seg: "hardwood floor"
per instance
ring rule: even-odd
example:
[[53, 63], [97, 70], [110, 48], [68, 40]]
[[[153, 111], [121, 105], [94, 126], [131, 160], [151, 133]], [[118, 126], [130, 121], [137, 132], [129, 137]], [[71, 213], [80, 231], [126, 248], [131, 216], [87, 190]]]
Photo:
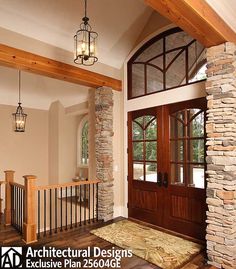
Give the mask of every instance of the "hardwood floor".
[[[63, 248], [66, 246], [70, 246], [71, 248], [80, 249], [86, 248], [89, 246], [93, 247], [96, 246], [102, 249], [111, 249], [114, 245], [108, 242], [89, 233], [91, 229], [100, 227], [104, 226], [104, 223], [98, 223], [94, 224], [91, 224], [74, 229], [69, 229], [66, 231], [49, 236], [45, 237], [41, 237], [38, 242], [30, 245], [35, 247], [48, 246], [53, 246], [57, 248]], [[10, 226], [5, 227], [3, 224], [0, 224], [0, 246], [24, 246], [23, 242], [20, 235]], [[136, 256], [131, 257], [133, 258], [122, 258], [121, 263], [121, 268], [124, 269], [160, 269], [160, 268]], [[201, 253], [181, 269], [213, 269], [214, 267], [205, 264], [205, 253]], [[107, 223], [106, 224], [118, 221], [123, 218], [116, 218], [116, 219]], [[118, 247], [115, 248], [119, 249]]]

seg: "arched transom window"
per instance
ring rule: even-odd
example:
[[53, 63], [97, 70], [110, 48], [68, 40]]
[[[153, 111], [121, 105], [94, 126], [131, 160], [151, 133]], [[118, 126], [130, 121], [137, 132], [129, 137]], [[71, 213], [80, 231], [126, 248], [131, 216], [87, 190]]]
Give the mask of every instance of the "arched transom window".
[[199, 70], [204, 71], [205, 59], [205, 49], [201, 44], [179, 28], [174, 28], [163, 33], [150, 40], [135, 53], [128, 63], [128, 99], [130, 99], [158, 92], [182, 86], [201, 80], [205, 79], [205, 73], [201, 72], [202, 75], [199, 75]]

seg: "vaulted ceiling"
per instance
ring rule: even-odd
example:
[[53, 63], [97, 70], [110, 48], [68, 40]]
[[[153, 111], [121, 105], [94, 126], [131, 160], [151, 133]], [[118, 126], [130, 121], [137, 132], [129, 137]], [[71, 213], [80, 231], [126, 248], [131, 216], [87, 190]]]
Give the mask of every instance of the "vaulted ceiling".
[[[7, 29], [61, 48], [73, 52], [73, 36], [80, 26], [81, 20], [84, 15], [84, 0], [22, 0], [0, 0], [0, 26]], [[92, 28], [99, 33], [99, 60], [103, 63], [119, 68], [122, 66], [124, 59], [132, 48], [135, 42], [148, 20], [153, 10], [146, 6], [142, 0], [88, 0], [88, 14]]]
[[[93, 29], [99, 33], [99, 61], [107, 65], [120, 69], [128, 55], [135, 45], [145, 37], [142, 33], [150, 33], [156, 29], [164, 25], [160, 21], [165, 19], [161, 15], [157, 21], [153, 20], [153, 15], [157, 14], [153, 9], [146, 5], [144, 0], [88, 0], [88, 14], [91, 20], [90, 22]], [[0, 27], [43, 42], [73, 53], [73, 36], [81, 23], [81, 19], [84, 15], [84, 0], [0, 0]], [[79, 97], [76, 93], [77, 86], [70, 85], [66, 87], [66, 83], [62, 82], [59, 86], [49, 79], [38, 76], [35, 80], [34, 85], [38, 85], [37, 88], [38, 95], [39, 93], [50, 101], [55, 99], [50, 89], [58, 87], [66, 88], [67, 97], [65, 97], [63, 91], [59, 94], [63, 99], [66, 106], [73, 104], [73, 100], [77, 101]], [[236, 0], [206, 0], [219, 15], [236, 31], [236, 22], [235, 18]], [[86, 95], [86, 90], [82, 86], [81, 99], [83, 102]], [[0, 73], [0, 79], [4, 78], [3, 68]], [[0, 87], [0, 99], [2, 96], [3, 87]], [[29, 75], [29, 80], [34, 80], [33, 75]], [[150, 24], [155, 24], [155, 28]], [[3, 36], [0, 40], [4, 40]], [[13, 75], [17, 78], [17, 74]]]

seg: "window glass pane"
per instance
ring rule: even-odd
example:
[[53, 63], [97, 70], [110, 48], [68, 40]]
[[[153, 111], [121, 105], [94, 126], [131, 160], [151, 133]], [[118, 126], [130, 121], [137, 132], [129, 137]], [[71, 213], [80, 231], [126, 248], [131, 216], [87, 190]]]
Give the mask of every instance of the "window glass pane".
[[142, 163], [133, 163], [133, 179], [136, 180], [144, 180], [144, 164]]
[[197, 65], [196, 70], [196, 71], [190, 74], [189, 76], [189, 80], [190, 84], [192, 82], [203, 80], [207, 78], [206, 74], [207, 66], [206, 68], [206, 63], [204, 64], [199, 67]]
[[183, 176], [183, 164], [178, 164], [172, 163], [171, 166], [171, 183], [174, 184], [182, 184], [184, 183]]
[[148, 140], [152, 140], [157, 138], [157, 121], [155, 118], [147, 127], [145, 131], [145, 139]]
[[143, 142], [133, 142], [133, 160], [143, 160]]
[[189, 141], [190, 146], [189, 147], [189, 161], [192, 162], [204, 163], [204, 139], [194, 139]]
[[162, 53], [163, 51], [163, 39], [160, 39], [154, 43], [145, 50], [136, 58], [135, 62], [145, 62], [158, 55]]
[[140, 125], [135, 122], [131, 123], [133, 124], [133, 130], [132, 128], [133, 136], [133, 140], [142, 140], [143, 138], [143, 130], [140, 126]]
[[204, 167], [203, 165], [190, 165], [190, 169], [189, 182], [190, 182], [189, 186], [191, 187], [200, 188], [204, 189], [205, 186]]
[[163, 70], [163, 56], [163, 55], [156, 58], [149, 62], [149, 63], [158, 67]]
[[170, 35], [166, 37], [166, 50], [168, 50], [183, 46], [187, 45], [188, 44], [192, 41], [192, 37], [190, 36], [186, 33], [182, 31], [183, 32], [178, 32]]
[[177, 54], [182, 50], [175, 50], [177, 51], [173, 51], [166, 54], [166, 67], [168, 67], [168, 66], [175, 57], [176, 55], [177, 57]]
[[177, 141], [171, 141], [171, 161], [176, 162], [184, 161], [183, 160], [183, 149], [184, 145], [183, 141], [179, 140], [175, 140]]
[[157, 182], [157, 164], [155, 163], [146, 163], [145, 167], [146, 177], [146, 181], [151, 182]]
[[186, 84], [186, 79], [185, 60], [185, 54], [186, 53], [182, 52], [175, 61], [171, 64], [166, 73], [166, 89], [171, 88]]
[[147, 65], [147, 93], [151, 93], [156, 92], [162, 90], [163, 90], [163, 73], [159, 70], [158, 69], [151, 66]]
[[[198, 115], [199, 116], [194, 117], [192, 121], [191, 120], [189, 128], [190, 130], [190, 137], [204, 137], [204, 112], [203, 112]], [[201, 110], [196, 109], [192, 109], [191, 111], [191, 115], [194, 115], [200, 111]]]
[[146, 160], [151, 161], [156, 161], [157, 159], [157, 142], [146, 142]]
[[133, 64], [132, 67], [132, 97], [141, 96], [139, 95], [144, 95], [145, 91], [145, 81], [144, 76], [145, 78], [145, 72], [144, 65], [142, 64]]
[[[178, 113], [175, 114], [176, 117], [171, 117], [171, 128], [170, 126], [171, 133], [171, 137], [172, 139], [177, 138], [185, 137], [184, 136], [184, 126], [182, 122], [177, 119], [178, 117], [179, 119], [179, 117]], [[180, 112], [179, 114], [182, 115]]]
[[88, 121], [86, 121], [83, 126], [82, 130], [81, 143], [81, 164], [85, 165], [88, 164]]

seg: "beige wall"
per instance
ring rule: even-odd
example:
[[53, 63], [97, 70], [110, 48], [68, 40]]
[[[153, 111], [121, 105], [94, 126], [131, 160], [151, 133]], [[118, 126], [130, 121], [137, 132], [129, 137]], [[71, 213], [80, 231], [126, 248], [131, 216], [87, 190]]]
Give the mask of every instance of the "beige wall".
[[49, 128], [48, 134], [49, 144], [49, 158], [48, 162], [49, 172], [48, 170], [49, 176], [49, 184], [56, 184], [58, 183], [59, 171], [59, 112], [58, 114], [59, 106], [59, 102], [53, 102], [50, 107], [49, 110], [49, 124], [48, 128]]
[[160, 29], [169, 25], [173, 23], [168, 20], [168, 19], [160, 15], [158, 12], [154, 11], [153, 11], [148, 21], [140, 35], [135, 45], [138, 45], [150, 35], [154, 33]]
[[69, 115], [65, 113], [65, 109], [61, 104], [59, 107], [59, 183], [62, 183], [72, 181], [72, 178], [76, 176], [77, 162], [77, 132], [79, 121], [81, 116], [73, 115]]
[[72, 178], [76, 176], [77, 162], [77, 132], [78, 126], [81, 116], [72, 114], [66, 114], [65, 108], [63, 106], [59, 101], [52, 103], [52, 104], [49, 110], [49, 179], [50, 177], [49, 183], [52, 184], [62, 183], [72, 181]]
[[12, 113], [16, 110], [15, 106], [0, 105], [0, 170], [0, 178], [4, 177], [3, 170], [16, 170], [15, 174], [16, 182], [22, 183], [23, 181], [22, 176], [28, 174], [32, 174], [38, 177], [37, 183], [41, 185], [47, 183], [48, 179], [48, 111], [25, 108], [25, 111], [28, 115], [26, 125], [26, 131], [23, 133], [17, 133], [13, 131], [12, 124]]

